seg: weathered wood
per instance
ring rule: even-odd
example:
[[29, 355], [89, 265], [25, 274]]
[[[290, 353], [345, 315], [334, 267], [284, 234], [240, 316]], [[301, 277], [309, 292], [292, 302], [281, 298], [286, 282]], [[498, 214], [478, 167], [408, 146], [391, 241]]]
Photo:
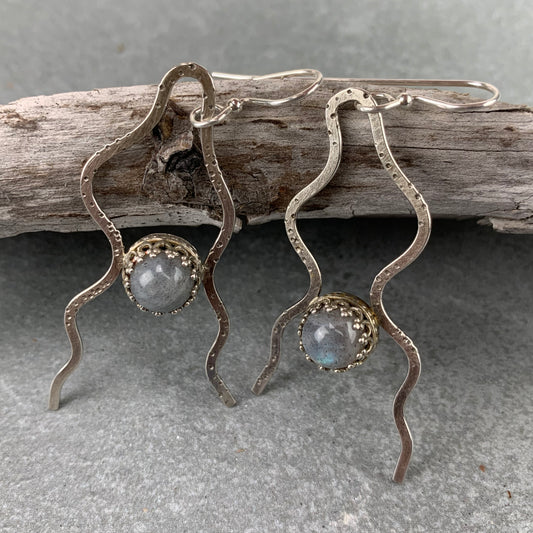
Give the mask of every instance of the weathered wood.
[[[384, 116], [391, 146], [401, 167], [425, 195], [434, 217], [478, 217], [502, 232], [533, 232], [533, 112], [528, 106], [502, 103], [488, 109], [471, 112], [445, 112], [421, 105], [390, 111]], [[156, 90], [154, 86], [139, 86], [26, 98], [0, 107], [0, 237], [37, 230], [74, 231], [96, 228], [79, 198], [79, 174], [83, 164], [94, 151], [133, 128], [147, 113]], [[282, 217], [290, 198], [321, 171], [327, 158], [328, 138], [325, 130], [324, 109], [327, 100], [339, 89], [360, 84], [347, 80], [327, 80], [315, 94], [301, 102], [279, 108], [249, 107], [214, 129], [218, 158], [233, 195], [240, 223], [256, 224]], [[187, 115], [199, 102], [199, 86], [191, 82], [179, 83], [165, 117], [151, 138], [111, 159], [95, 178], [95, 195], [118, 226], [216, 224], [219, 219], [218, 200], [204, 171], [197, 133], [192, 131]], [[409, 206], [381, 168], [372, 143], [367, 116], [346, 108], [340, 116], [344, 139], [343, 162], [331, 184], [306, 207], [303, 217], [395, 216], [410, 215]], [[237, 81], [217, 82], [221, 104], [232, 96], [288, 94], [303, 83], [300, 79], [256, 84]], [[468, 96], [452, 93], [440, 95], [458, 101], [468, 100]], [[379, 88], [397, 95], [398, 88]]]

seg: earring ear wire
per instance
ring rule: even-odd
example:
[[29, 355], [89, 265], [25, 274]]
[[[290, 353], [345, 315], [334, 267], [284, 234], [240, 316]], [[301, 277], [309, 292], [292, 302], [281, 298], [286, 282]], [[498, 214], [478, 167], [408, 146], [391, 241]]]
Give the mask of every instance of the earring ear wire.
[[[370, 113], [377, 113], [390, 110], [400, 106], [409, 106], [418, 101], [428, 104], [447, 111], [467, 111], [491, 106], [495, 103], [500, 100], [500, 92], [498, 88], [493, 85], [486, 82], [471, 80], [415, 79], [356, 79], [355, 82], [367, 84], [389, 86], [401, 86], [406, 88], [398, 97], [391, 97], [387, 103], [373, 106], [367, 106], [357, 105], [359, 111]], [[488, 92], [492, 95], [485, 99], [463, 103], [450, 102], [421, 94], [412, 94], [408, 92], [407, 87], [446, 87], [450, 88], [455, 87], [463, 87], [483, 90]]]
[[199, 129], [222, 123], [234, 112], [240, 112], [244, 106], [253, 105], [271, 107], [278, 107], [301, 99], [313, 93], [319, 86], [324, 78], [320, 71], [313, 69], [297, 69], [264, 75], [247, 75], [223, 73], [212, 73], [213, 78], [229, 80], [236, 80], [259, 81], [278, 79], [301, 78], [312, 77], [312, 82], [303, 89], [293, 94], [283, 98], [278, 99], [274, 99], [251, 97], [233, 98], [229, 100], [225, 107], [217, 106], [217, 114], [207, 119], [201, 119], [199, 115], [200, 108], [194, 109], [190, 115], [190, 120], [193, 125]]

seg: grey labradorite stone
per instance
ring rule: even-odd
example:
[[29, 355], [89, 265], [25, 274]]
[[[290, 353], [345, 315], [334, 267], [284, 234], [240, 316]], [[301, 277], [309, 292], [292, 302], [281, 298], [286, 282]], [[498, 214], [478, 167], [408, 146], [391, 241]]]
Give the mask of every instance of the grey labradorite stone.
[[140, 262], [136, 264], [130, 276], [130, 289], [135, 299], [140, 305], [153, 312], [166, 313], [173, 311], [181, 307], [190, 297], [194, 284], [192, 277], [192, 267], [182, 266], [180, 256], [171, 258], [162, 252], [153, 257], [147, 256]]
[[314, 362], [328, 369], [340, 369], [345, 368], [356, 360], [357, 353], [363, 346], [358, 342], [364, 329], [353, 329], [353, 317], [342, 317], [340, 309], [335, 309], [328, 312], [323, 308], [314, 313], [310, 314], [303, 325], [301, 340], [306, 353]]

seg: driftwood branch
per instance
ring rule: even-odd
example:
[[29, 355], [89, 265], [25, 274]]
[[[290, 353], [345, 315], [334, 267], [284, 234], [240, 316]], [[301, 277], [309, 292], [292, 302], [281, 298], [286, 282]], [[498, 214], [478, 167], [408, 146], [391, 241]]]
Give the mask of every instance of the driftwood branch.
[[[390, 111], [384, 116], [390, 143], [401, 167], [426, 197], [434, 217], [477, 217], [492, 224], [500, 232], [533, 232], [533, 112], [528, 106], [502, 103], [488, 109], [471, 112], [448, 113], [421, 105]], [[139, 86], [26, 98], [0, 107], [0, 237], [37, 230], [74, 231], [96, 228], [87, 214], [79, 196], [79, 175], [83, 164], [94, 151], [138, 125], [150, 107], [155, 91], [154, 86]], [[281, 218], [291, 197], [319, 174], [327, 159], [328, 139], [325, 129], [324, 108], [327, 101], [338, 89], [360, 85], [347, 79], [327, 80], [311, 98], [278, 109], [249, 107], [214, 129], [219, 162], [231, 189], [240, 223], [257, 224]], [[179, 83], [163, 120], [150, 138], [111, 159], [95, 178], [95, 196], [118, 226], [218, 224], [220, 216], [217, 198], [204, 171], [198, 137], [188, 121], [189, 111], [199, 104], [199, 86], [192, 82]], [[344, 140], [343, 159], [339, 171], [329, 186], [306, 207], [302, 217], [401, 216], [410, 215], [409, 206], [381, 168], [372, 143], [366, 115], [346, 108], [340, 116]], [[302, 80], [287, 80], [258, 85], [235, 81], [217, 82], [221, 103], [234, 96], [288, 94], [301, 85]], [[440, 95], [458, 101], [468, 101], [468, 96], [452, 93]], [[389, 88], [388, 93], [398, 94], [398, 88]]]

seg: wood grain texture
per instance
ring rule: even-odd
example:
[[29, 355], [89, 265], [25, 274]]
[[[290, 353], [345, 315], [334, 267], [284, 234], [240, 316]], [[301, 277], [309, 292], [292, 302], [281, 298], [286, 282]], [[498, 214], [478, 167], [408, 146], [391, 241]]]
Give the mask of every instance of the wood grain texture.
[[[387, 112], [384, 118], [391, 147], [400, 166], [422, 192], [434, 217], [477, 218], [504, 232], [533, 232], [533, 111], [526, 106], [501, 103], [491, 108], [469, 112], [445, 112], [420, 104]], [[135, 127], [149, 111], [155, 92], [155, 86], [137, 86], [25, 98], [0, 107], [0, 237], [31, 231], [74, 231], [96, 229], [79, 198], [79, 175], [84, 162], [99, 148]], [[324, 117], [325, 102], [340, 89], [363, 84], [347, 79], [328, 79], [314, 94], [300, 102], [277, 108], [249, 107], [215, 128], [215, 141], [220, 165], [234, 197], [238, 217], [237, 230], [244, 224], [258, 224], [281, 218], [291, 198], [320, 173], [327, 159], [328, 141]], [[164, 118], [149, 138], [113, 158], [101, 168], [95, 179], [95, 196], [118, 227], [153, 225], [183, 225], [220, 224], [220, 206], [203, 167], [198, 133], [192, 129], [187, 116], [200, 102], [200, 88], [195, 82], [178, 83]], [[367, 116], [346, 107], [340, 114], [344, 142], [343, 161], [331, 184], [306, 206], [302, 217], [406, 216], [412, 214], [408, 203], [383, 171], [373, 145]], [[254, 83], [238, 81], [217, 81], [220, 104], [233, 96], [259, 95], [280, 97], [302, 87], [302, 79]], [[468, 96], [450, 92], [428, 91], [454, 101], [468, 101]], [[399, 88], [382, 88], [378, 90], [398, 94]]]

